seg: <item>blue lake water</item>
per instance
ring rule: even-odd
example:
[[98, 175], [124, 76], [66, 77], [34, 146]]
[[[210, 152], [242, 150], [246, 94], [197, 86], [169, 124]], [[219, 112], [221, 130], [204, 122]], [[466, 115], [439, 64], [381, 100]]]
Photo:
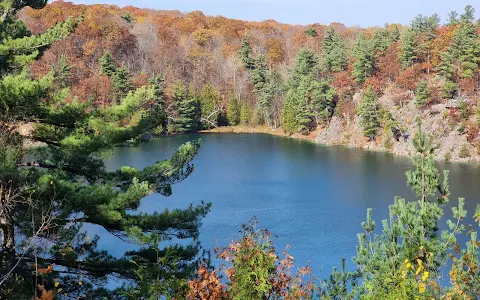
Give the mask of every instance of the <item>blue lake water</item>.
[[[353, 268], [352, 256], [356, 254], [357, 234], [362, 231], [360, 224], [365, 218], [367, 208], [373, 208], [374, 218], [378, 221], [388, 217], [388, 206], [393, 202], [394, 196], [401, 196], [413, 201], [414, 195], [406, 185], [405, 171], [411, 168], [410, 159], [389, 154], [338, 147], [326, 147], [303, 141], [261, 134], [193, 134], [155, 139], [137, 148], [117, 148], [106, 163], [110, 170], [126, 165], [142, 168], [158, 160], [167, 158], [183, 143], [190, 140], [201, 138], [203, 142], [199, 154], [194, 160], [195, 172], [184, 181], [173, 186], [173, 196], [167, 197], [157, 194], [148, 197], [143, 200], [140, 210], [150, 212], [176, 208], [186, 208], [191, 203], [212, 202], [212, 210], [204, 220], [200, 233], [200, 240], [204, 249], [212, 249], [217, 246], [227, 246], [232, 239], [239, 236], [241, 224], [247, 223], [253, 216], [257, 216], [261, 227], [268, 228], [277, 238], [277, 249], [280, 253], [287, 244], [291, 246], [290, 252], [295, 258], [295, 267], [301, 267], [309, 261], [316, 277], [325, 278], [334, 266], [339, 266], [342, 258], [347, 258], [347, 267]], [[450, 183], [453, 202], [460, 196], [465, 198], [470, 220], [480, 197], [480, 164], [439, 163], [440, 169], [450, 169]], [[91, 228], [92, 233], [101, 233], [101, 245], [117, 255], [121, 255], [131, 246], [97, 228]], [[446, 216], [452, 215], [448, 209]]]

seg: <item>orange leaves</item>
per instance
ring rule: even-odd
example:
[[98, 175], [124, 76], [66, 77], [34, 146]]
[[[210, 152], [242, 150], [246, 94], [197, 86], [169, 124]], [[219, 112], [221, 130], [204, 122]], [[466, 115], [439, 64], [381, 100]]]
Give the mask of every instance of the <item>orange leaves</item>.
[[284, 60], [285, 56], [284, 43], [282, 40], [275, 38], [270, 38], [265, 41], [264, 44], [267, 50], [267, 57], [270, 63], [274, 65], [278, 64]]
[[35, 300], [54, 300], [55, 298], [54, 292], [51, 290], [47, 291], [43, 285], [39, 285], [38, 288], [39, 289], [41, 294], [40, 297], [36, 297]]
[[201, 265], [198, 270], [198, 278], [194, 280], [188, 281], [189, 291], [187, 295], [187, 299], [211, 300], [215, 300], [226, 299], [228, 295], [227, 287], [221, 283], [216, 270], [210, 272], [205, 265]]
[[53, 264], [49, 265], [45, 268], [37, 268], [37, 267], [34, 263], [33, 267], [36, 268], [36, 272], [41, 275], [47, 275], [52, 273], [54, 269], [55, 265]]

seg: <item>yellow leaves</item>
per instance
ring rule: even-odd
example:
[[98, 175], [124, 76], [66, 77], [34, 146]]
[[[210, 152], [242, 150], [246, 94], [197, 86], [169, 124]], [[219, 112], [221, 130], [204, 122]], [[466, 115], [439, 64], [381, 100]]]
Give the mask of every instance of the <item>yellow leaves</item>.
[[412, 270], [413, 268], [413, 267], [409, 260], [407, 258], [405, 261], [405, 266], [406, 264], [407, 269]]
[[54, 285], [57, 289], [60, 284], [58, 281], [54, 283]]
[[425, 271], [422, 276], [422, 281], [426, 281], [428, 279], [429, 273], [428, 271]]
[[416, 275], [417, 275], [424, 269], [423, 262], [419, 259], [416, 260], [419, 267], [418, 267], [416, 271]]
[[84, 56], [88, 56], [92, 55], [95, 51], [97, 47], [98, 46], [96, 41], [92, 40], [87, 42], [83, 45], [83, 54]]
[[419, 287], [419, 293], [424, 293], [425, 291], [425, 287], [426, 287], [424, 283], [420, 283], [418, 287]]
[[402, 270], [402, 278], [405, 279], [407, 275], [407, 272], [404, 270]]
[[53, 185], [54, 183], [54, 181], [52, 179], [50, 182], [50, 185]]

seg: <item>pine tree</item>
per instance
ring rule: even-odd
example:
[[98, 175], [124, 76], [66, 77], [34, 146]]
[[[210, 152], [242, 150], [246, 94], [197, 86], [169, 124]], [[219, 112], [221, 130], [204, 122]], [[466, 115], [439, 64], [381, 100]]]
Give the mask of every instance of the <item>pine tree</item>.
[[240, 100], [237, 96], [232, 93], [230, 93], [227, 98], [227, 109], [226, 107], [227, 113], [227, 117], [228, 123], [230, 126], [234, 126], [239, 124], [240, 122], [241, 110], [241, 104]]
[[239, 52], [240, 56], [241, 59], [244, 64], [244, 67], [248, 70], [253, 70], [255, 67], [255, 61], [253, 57], [253, 51], [247, 37], [245, 36], [242, 40], [242, 42], [241, 47]]
[[156, 75], [149, 79], [149, 83], [154, 87], [154, 104], [159, 106], [163, 108], [164, 109], [166, 108], [165, 85], [164, 81], [165, 81], [163, 77], [159, 75]]
[[458, 73], [463, 77], [471, 78], [473, 76], [473, 72], [478, 68], [478, 64], [480, 60], [480, 45], [476, 31], [475, 24], [474, 26], [471, 14], [474, 12], [473, 8], [467, 8], [465, 13], [461, 15], [460, 27], [456, 32], [451, 45], [451, 53], [457, 64]]
[[112, 84], [113, 94], [113, 98], [115, 103], [119, 103], [122, 98], [124, 98], [133, 87], [131, 81], [131, 75], [127, 67], [123, 65], [115, 70], [113, 74]]
[[321, 123], [327, 121], [333, 114], [335, 106], [335, 99], [336, 93], [330, 84], [330, 82], [324, 79], [318, 81], [314, 80], [311, 85], [310, 96], [311, 100], [310, 107], [315, 119], [317, 126]]
[[364, 135], [370, 139], [370, 141], [374, 139], [380, 126], [380, 123], [377, 108], [376, 100], [377, 96], [372, 87], [368, 86], [362, 96], [359, 108], [359, 113], [361, 126], [363, 127]]
[[72, 74], [71, 70], [71, 66], [69, 65], [65, 56], [61, 55], [58, 60], [57, 67], [56, 65], [55, 71], [55, 75], [56, 81], [61, 88], [65, 88], [67, 85], [70, 78]]
[[117, 67], [109, 51], [106, 51], [99, 61], [100, 67], [100, 74], [103, 75], [112, 76], [116, 73]]
[[416, 34], [412, 29], [408, 29], [404, 34], [401, 41], [401, 49], [399, 53], [399, 61], [401, 62], [403, 69], [405, 69], [411, 66], [416, 62], [418, 49], [419, 46]]
[[172, 96], [176, 111], [172, 121], [169, 125], [170, 125], [169, 131], [175, 133], [183, 133], [194, 132], [199, 130], [201, 126], [200, 119], [200, 104], [191, 88], [189, 92], [182, 82], [178, 81], [173, 85], [172, 90]]
[[[71, 295], [87, 295], [93, 299], [118, 298], [120, 292], [138, 290], [144, 279], [156, 278], [164, 293], [144, 293], [138, 298], [162, 297], [176, 294], [183, 278], [189, 277], [195, 267], [199, 248], [197, 241], [199, 222], [209, 209], [209, 205], [192, 206], [184, 210], [167, 210], [157, 213], [139, 213], [137, 209], [144, 197], [153, 193], [171, 194], [173, 184], [186, 178], [193, 170], [191, 163], [199, 148], [199, 142], [186, 143], [170, 158], [142, 169], [125, 166], [116, 171], [107, 171], [103, 162], [104, 155], [118, 145], [135, 144], [143, 140], [146, 133], [162, 123], [162, 112], [146, 109], [154, 96], [154, 87], [145, 86], [130, 94], [117, 105], [106, 108], [92, 107], [89, 102], [65, 101], [54, 87], [55, 76], [54, 72], [34, 81], [25, 68], [55, 41], [68, 35], [75, 28], [77, 21], [72, 19], [59, 23], [41, 35], [34, 36], [23, 30], [21, 35], [17, 29], [25, 27], [15, 17], [16, 12], [28, 5], [38, 10], [45, 5], [45, 1], [6, 1], [0, 5], [0, 165], [0, 198], [2, 202], [0, 234], [0, 299], [29, 299], [40, 296], [38, 283], [46, 290]], [[99, 238], [86, 235], [84, 224], [101, 227], [118, 238], [135, 243], [139, 246], [121, 256], [115, 256], [97, 247]], [[120, 291], [107, 291], [102, 284], [111, 275], [127, 283]], [[160, 245], [148, 239], [163, 240], [170, 236], [193, 242], [179, 245], [172, 241]], [[19, 126], [32, 120], [33, 130], [27, 135], [20, 134]], [[27, 141], [37, 144], [34, 149], [24, 146]]]
[[[382, 230], [381, 234], [375, 234], [376, 225], [372, 218], [372, 209], [367, 210], [367, 220], [361, 224], [365, 232], [358, 235], [359, 243], [357, 250], [357, 255], [354, 260], [362, 276], [361, 286], [355, 289], [355, 296], [364, 299], [392, 299], [439, 298], [440, 293], [437, 280], [442, 272], [442, 267], [446, 265], [448, 251], [456, 244], [456, 237], [464, 230], [464, 226], [456, 223], [452, 220], [448, 220], [448, 229], [440, 233], [439, 226], [445, 206], [449, 200], [448, 172], [445, 170], [442, 183], [439, 172], [436, 168], [433, 153], [432, 139], [424, 135], [419, 124], [419, 130], [413, 140], [417, 155], [412, 159], [415, 169], [406, 173], [408, 182], [419, 199], [415, 201], [407, 202], [404, 198], [397, 197], [389, 209], [389, 219], [382, 221]], [[466, 216], [466, 212], [463, 208], [464, 199], [459, 199], [459, 205], [452, 209], [455, 221], [459, 221]]]
[[318, 34], [315, 29], [316, 28], [309, 27], [311, 28], [306, 29], [304, 32], [305, 35], [309, 37], [317, 37], [318, 35]]
[[416, 106], [420, 107], [426, 104], [428, 104], [427, 103], [431, 96], [431, 92], [428, 86], [428, 85], [427, 81], [423, 80], [418, 83], [415, 92], [415, 102]]
[[421, 15], [416, 16], [414, 20], [411, 23], [411, 30], [416, 33], [418, 42], [419, 40], [418, 48], [418, 52], [427, 64], [427, 73], [430, 73], [431, 55], [433, 46], [433, 42], [437, 35], [436, 31], [440, 23], [440, 17], [436, 14], [429, 17]]
[[249, 124], [251, 119], [251, 110], [250, 108], [246, 102], [244, 102], [241, 104], [240, 113], [240, 124], [245, 125]]
[[287, 93], [284, 101], [283, 116], [283, 129], [289, 133], [298, 133], [296, 132], [308, 133], [310, 129], [313, 119], [313, 115], [310, 108], [310, 92], [315, 79], [315, 74], [318, 67], [318, 59], [315, 53], [310, 50], [304, 49], [297, 52], [296, 64], [292, 71], [286, 84]]
[[362, 34], [357, 41], [354, 51], [354, 55], [356, 60], [354, 64], [352, 74], [355, 78], [355, 81], [360, 84], [364, 83], [368, 77], [375, 75], [375, 46], [374, 41], [370, 40], [364, 35]]
[[253, 91], [256, 96], [258, 100], [257, 105], [257, 111], [261, 116], [263, 120], [264, 124], [271, 125], [272, 118], [270, 109], [273, 96], [273, 91], [272, 80], [271, 76], [270, 71], [267, 67], [265, 58], [262, 56], [255, 60], [254, 68], [255, 69], [251, 70], [250, 76], [254, 87]]
[[327, 71], [332, 72], [336, 72], [343, 71], [347, 65], [347, 56], [343, 39], [341, 35], [336, 32], [332, 27], [327, 32], [324, 39], [323, 45], [324, 61], [323, 68]]
[[257, 109], [256, 113], [260, 116], [264, 124], [271, 125], [272, 121], [271, 104], [274, 94], [274, 82], [271, 73], [267, 66], [266, 61], [264, 56], [261, 56], [256, 59], [252, 57], [253, 53], [252, 49], [248, 41], [247, 37], [244, 37], [242, 41], [242, 45], [239, 53], [246, 69], [249, 71], [250, 79], [253, 85], [253, 92], [257, 98]]

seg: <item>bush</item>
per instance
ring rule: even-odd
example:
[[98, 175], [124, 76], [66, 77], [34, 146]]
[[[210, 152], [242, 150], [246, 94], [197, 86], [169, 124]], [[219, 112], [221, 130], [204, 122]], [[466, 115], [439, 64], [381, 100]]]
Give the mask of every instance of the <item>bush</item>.
[[470, 157], [470, 153], [469, 152], [466, 144], [463, 144], [460, 150], [459, 155], [460, 158], [466, 158]]

